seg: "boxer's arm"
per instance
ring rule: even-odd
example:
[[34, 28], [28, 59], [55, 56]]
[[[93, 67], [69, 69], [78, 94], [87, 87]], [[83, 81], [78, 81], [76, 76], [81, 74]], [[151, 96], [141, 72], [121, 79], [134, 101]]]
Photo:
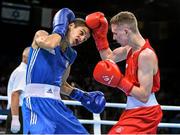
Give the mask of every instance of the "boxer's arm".
[[70, 71], [70, 65], [63, 76], [61, 88], [61, 93], [68, 96], [72, 99], [74, 99], [80, 102], [81, 102], [82, 105], [88, 110], [93, 113], [101, 113], [104, 109], [106, 101], [103, 93], [99, 91], [88, 92], [84, 92], [83, 90], [73, 87], [66, 82], [67, 79], [69, 75]]
[[70, 84], [66, 83], [68, 82], [66, 81], [69, 76], [71, 67], [70, 65], [65, 72], [62, 78], [61, 92], [61, 94], [63, 94], [69, 96], [70, 94], [74, 88], [74, 86], [73, 88]]
[[119, 47], [115, 49], [112, 51], [110, 48], [104, 49], [100, 51], [99, 52], [102, 60], [110, 59], [111, 60], [117, 63], [118, 62], [125, 60], [127, 56], [127, 54], [130, 48], [131, 47], [128, 46], [124, 47]]
[[153, 84], [153, 75], [157, 73], [158, 69], [156, 56], [155, 55], [153, 51], [149, 49], [145, 49], [139, 56], [138, 61], [138, 79], [140, 83], [140, 86], [136, 86], [123, 75], [116, 64], [115, 63], [108, 60], [101, 61], [97, 63], [94, 70], [93, 75], [96, 81], [97, 81], [108, 86], [115, 87], [119, 88], [120, 89], [128, 95], [130, 95], [134, 97], [140, 101], [146, 103], [148, 100], [151, 93], [152, 88]]
[[115, 62], [119, 62], [126, 59], [127, 53], [129, 48], [128, 46], [124, 47], [120, 47], [112, 51], [109, 46], [108, 39], [107, 40], [108, 26], [108, 22], [103, 13], [101, 12], [95, 12], [86, 16], [86, 23], [88, 26], [88, 27], [92, 29], [93, 37], [95, 41], [96, 47], [100, 54], [102, 60], [110, 59], [114, 61]]
[[137, 99], [143, 102], [147, 102], [151, 93], [152, 88], [153, 84], [153, 76], [155, 67], [157, 67], [157, 60], [155, 55], [153, 51], [149, 49], [145, 49], [147, 50], [142, 51], [140, 55], [139, 54], [138, 65], [138, 78], [140, 85], [139, 87], [134, 86], [130, 94], [136, 98]]
[[53, 29], [52, 33], [54, 34], [49, 34], [45, 31], [43, 30], [37, 31], [34, 37], [33, 44], [32, 42], [32, 47], [35, 48], [40, 47], [46, 49], [52, 49], [59, 45], [60, 45], [61, 39], [65, 36], [68, 29], [68, 27], [69, 23], [75, 19], [75, 15], [74, 14], [70, 9], [66, 8], [62, 8], [62, 9], [58, 11], [55, 15], [53, 19]]
[[49, 36], [49, 33], [43, 30], [40, 30], [36, 32], [33, 40], [32, 47], [34, 48], [38, 48], [38, 47], [46, 49], [52, 49], [59, 45], [61, 40], [61, 36], [58, 34], [50, 34]]

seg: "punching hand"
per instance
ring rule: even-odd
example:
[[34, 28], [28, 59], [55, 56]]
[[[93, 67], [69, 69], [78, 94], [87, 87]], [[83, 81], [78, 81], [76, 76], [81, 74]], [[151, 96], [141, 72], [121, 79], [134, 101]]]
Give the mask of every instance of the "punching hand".
[[68, 27], [69, 23], [73, 21], [75, 19], [75, 15], [74, 14], [71, 10], [67, 8], [62, 8], [64, 9], [59, 10], [55, 15], [53, 19], [53, 33], [57, 33], [58, 34], [62, 36], [60, 37], [64, 37], [68, 29]]
[[94, 113], [100, 113], [104, 110], [106, 102], [105, 98], [103, 93], [99, 91], [89, 92], [84, 92], [81, 90], [76, 88], [76, 89], [73, 90], [70, 95], [71, 98], [81, 102], [83, 106], [91, 112]]
[[112, 61], [108, 60], [105, 60], [98, 62], [93, 72], [94, 79], [99, 82], [108, 86], [115, 87], [119, 88], [120, 89], [124, 92], [127, 94], [125, 95], [129, 95], [130, 91], [131, 92], [133, 85], [130, 81], [125, 78], [119, 69], [117, 65], [118, 64], [116, 64]]
[[93, 33], [93, 37], [95, 41], [97, 49], [100, 51], [104, 49], [106, 49], [110, 46], [109, 45], [107, 38], [108, 26], [108, 22], [103, 13], [99, 12], [96, 12], [91, 14], [90, 13], [87, 17], [86, 15], [86, 23], [89, 28], [92, 29]]

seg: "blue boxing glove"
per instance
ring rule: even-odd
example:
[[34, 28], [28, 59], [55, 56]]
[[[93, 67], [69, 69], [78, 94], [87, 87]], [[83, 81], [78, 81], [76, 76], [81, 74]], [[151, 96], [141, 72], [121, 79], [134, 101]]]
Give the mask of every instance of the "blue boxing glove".
[[71, 98], [81, 102], [83, 106], [91, 112], [94, 113], [100, 113], [104, 110], [106, 102], [105, 98], [103, 93], [99, 91], [89, 92], [84, 92], [81, 90], [76, 88], [75, 90], [74, 88], [70, 95]]
[[73, 21], [75, 19], [75, 15], [74, 14], [71, 10], [67, 8], [62, 8], [64, 9], [59, 10], [55, 15], [53, 19], [53, 33], [57, 33], [57, 34], [61, 35], [61, 36], [63, 39], [67, 31], [69, 23]]

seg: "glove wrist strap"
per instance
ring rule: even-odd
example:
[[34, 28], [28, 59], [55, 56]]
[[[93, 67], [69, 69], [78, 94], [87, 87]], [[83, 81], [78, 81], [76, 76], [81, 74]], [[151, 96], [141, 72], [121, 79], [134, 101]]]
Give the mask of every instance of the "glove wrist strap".
[[102, 40], [96, 40], [95, 43], [96, 41], [96, 46], [98, 50], [99, 51], [109, 48], [109, 44], [106, 38]]
[[134, 85], [132, 85], [134, 84], [130, 82], [127, 78], [123, 77], [120, 81], [118, 85], [119, 90], [120, 89], [128, 96], [132, 89]]

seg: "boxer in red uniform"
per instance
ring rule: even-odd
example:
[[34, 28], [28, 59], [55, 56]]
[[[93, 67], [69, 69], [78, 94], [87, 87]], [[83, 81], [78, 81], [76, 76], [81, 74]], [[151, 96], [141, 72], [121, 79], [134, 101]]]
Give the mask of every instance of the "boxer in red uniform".
[[[121, 46], [113, 50], [110, 49], [107, 38], [108, 27], [108, 23], [103, 13], [99, 12], [92, 13], [86, 17], [86, 21], [87, 25], [91, 28], [93, 32], [93, 36], [98, 50], [102, 59], [95, 67], [93, 74], [94, 78], [99, 82], [108, 86], [114, 87], [119, 89], [123, 91], [127, 96], [127, 105], [125, 110], [121, 116], [118, 122], [113, 126], [109, 132], [109, 134], [154, 134], [157, 132], [157, 128], [162, 118], [162, 111], [157, 101], [155, 96], [155, 92], [159, 91], [160, 85], [160, 72], [158, 66], [158, 59], [156, 54], [154, 50], [151, 46], [148, 40], [143, 38], [138, 29], [137, 19], [133, 13], [126, 11], [122, 11], [113, 17], [110, 21], [112, 34], [113, 34], [113, 39], [117, 41]], [[125, 75], [122, 74], [116, 63], [125, 60], [126, 58], [126, 68]]]

